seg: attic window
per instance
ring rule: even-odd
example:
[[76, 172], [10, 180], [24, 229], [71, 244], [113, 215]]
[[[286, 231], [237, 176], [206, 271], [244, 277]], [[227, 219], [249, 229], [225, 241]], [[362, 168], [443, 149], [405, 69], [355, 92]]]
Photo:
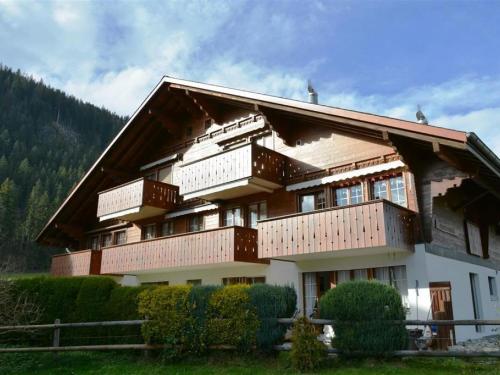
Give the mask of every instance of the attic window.
[[299, 139], [296, 141], [296, 145], [298, 146], [302, 146], [304, 144], [302, 140], [303, 139]]
[[192, 136], [193, 131], [192, 127], [187, 127], [186, 130], [186, 136], [188, 137]]
[[205, 123], [205, 129], [207, 130], [211, 127], [212, 123], [212, 119], [208, 118], [207, 120], [206, 118], [204, 125]]

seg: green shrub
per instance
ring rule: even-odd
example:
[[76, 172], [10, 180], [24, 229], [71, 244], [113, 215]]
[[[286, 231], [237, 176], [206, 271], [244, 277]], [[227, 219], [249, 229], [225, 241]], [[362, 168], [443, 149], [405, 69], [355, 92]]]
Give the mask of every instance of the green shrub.
[[118, 285], [113, 279], [105, 277], [88, 277], [83, 280], [76, 301], [75, 310], [71, 320], [78, 322], [84, 322], [101, 321], [106, 320], [107, 310], [107, 306], [112, 290], [118, 287]]
[[264, 284], [254, 284], [248, 290], [250, 301], [256, 311], [260, 324], [256, 334], [256, 343], [258, 348], [265, 352], [269, 352], [273, 350], [273, 346], [279, 342], [283, 337], [286, 331], [286, 326], [278, 323], [277, 319], [282, 318], [291, 317], [296, 309], [296, 294], [294, 288], [287, 286], [275, 286]]
[[39, 277], [18, 279], [14, 280], [18, 295], [24, 295], [40, 307], [42, 313], [40, 319], [39, 323], [53, 323], [56, 318], [60, 319], [64, 322], [70, 322], [76, 308], [76, 302], [81, 285], [86, 278], [80, 277], [60, 277], [56, 278], [52, 277], [43, 276]]
[[215, 291], [220, 289], [222, 287], [216, 286], [193, 286], [190, 291], [188, 298], [188, 306], [190, 315], [190, 319], [188, 320], [186, 329], [187, 345], [187, 351], [192, 354], [199, 354], [207, 351], [209, 343], [209, 337], [207, 329], [208, 321], [208, 308], [211, 296]]
[[292, 349], [290, 354], [293, 367], [302, 372], [311, 371], [318, 368], [327, 354], [325, 345], [317, 339], [318, 334], [313, 326], [306, 317], [301, 317], [294, 322], [292, 334]]
[[146, 290], [140, 293], [138, 310], [140, 314], [150, 320], [142, 326], [142, 332], [146, 341], [152, 343], [162, 343], [177, 347], [182, 352], [187, 341], [186, 334], [186, 328], [190, 319], [188, 301], [191, 286], [161, 286], [150, 290]]
[[124, 286], [112, 289], [106, 307], [106, 320], [137, 320], [142, 319], [138, 311], [139, 294], [143, 291], [150, 287], [141, 286], [135, 287]]
[[249, 287], [245, 285], [232, 285], [214, 291], [209, 301], [208, 312], [209, 321], [208, 325], [209, 343], [216, 345], [235, 345], [239, 350], [248, 351], [255, 344], [257, 331], [259, 323], [255, 309], [250, 303], [248, 292]]
[[[138, 311], [138, 297], [141, 292], [150, 287], [140, 286], [138, 287], [117, 287], [112, 290], [108, 301], [106, 305], [106, 317], [104, 320], [114, 321], [115, 320], [138, 320], [142, 318]], [[138, 326], [119, 326], [107, 327], [107, 342], [115, 344], [136, 343], [144, 343], [141, 332], [141, 326], [137, 325]]]
[[399, 294], [393, 287], [372, 281], [356, 281], [343, 283], [327, 292], [320, 300], [320, 313], [322, 318], [335, 320], [334, 331], [335, 331], [334, 346], [345, 353], [360, 351], [377, 355], [396, 350], [405, 349], [407, 342], [407, 333], [403, 324], [398, 325], [388, 322], [392, 320], [405, 320], [405, 311]]

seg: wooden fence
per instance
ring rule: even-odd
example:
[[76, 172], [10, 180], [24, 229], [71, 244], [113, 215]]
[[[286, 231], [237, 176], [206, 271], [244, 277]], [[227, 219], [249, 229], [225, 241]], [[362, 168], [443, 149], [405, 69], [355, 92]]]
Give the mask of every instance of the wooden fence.
[[[85, 351], [128, 350], [156, 350], [165, 348], [165, 345], [139, 344], [86, 345], [64, 346], [60, 346], [60, 332], [62, 328], [104, 327], [119, 326], [140, 326], [148, 320], [106, 321], [98, 322], [61, 323], [57, 318], [53, 324], [26, 325], [0, 326], [0, 333], [12, 331], [32, 331], [46, 329], [51, 329], [53, 332], [52, 346], [40, 347], [14, 347], [8, 348], [0, 347], [0, 353], [27, 352], [52, 352]], [[450, 351], [418, 350], [401, 350], [390, 353], [391, 356], [398, 357], [495, 357], [500, 358], [500, 347], [499, 350], [491, 351]], [[485, 326], [500, 326], [500, 320], [396, 320], [391, 323], [398, 324], [403, 324], [407, 326], [451, 325], [456, 326], [480, 325]], [[310, 319], [311, 323], [317, 325], [334, 325], [336, 321], [323, 319]], [[211, 349], [226, 350], [236, 349], [234, 346], [226, 345], [210, 346]], [[282, 318], [277, 321], [281, 324], [290, 325], [294, 323], [294, 319], [286, 318]], [[291, 346], [281, 344], [273, 348], [278, 351], [287, 351], [291, 349]], [[334, 348], [327, 348], [329, 354], [341, 354], [340, 351]]]

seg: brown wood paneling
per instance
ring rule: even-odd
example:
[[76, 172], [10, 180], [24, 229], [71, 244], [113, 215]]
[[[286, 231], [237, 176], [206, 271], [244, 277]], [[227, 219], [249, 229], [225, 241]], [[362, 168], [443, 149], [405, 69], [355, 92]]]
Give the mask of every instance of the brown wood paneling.
[[414, 212], [384, 200], [379, 200], [359, 204], [291, 215], [263, 220], [258, 223], [259, 249], [259, 258], [266, 258], [333, 251], [345, 249], [354, 249], [387, 246], [412, 251], [413, 239], [411, 234], [413, 230]]
[[168, 211], [174, 209], [178, 198], [178, 188], [172, 185], [141, 178], [101, 192], [100, 191], [98, 199], [97, 216], [100, 217], [112, 214], [132, 208], [144, 206], [149, 206], [164, 209]]
[[60, 254], [52, 257], [51, 271], [51, 275], [56, 276], [79, 276], [96, 275], [100, 274], [101, 256], [101, 252], [94, 250], [85, 250], [76, 252], [68, 254]]
[[123, 274], [158, 269], [223, 263], [236, 261], [249, 262], [260, 262], [257, 257], [257, 230], [243, 227], [226, 227], [172, 236], [104, 248], [102, 252], [101, 274]]

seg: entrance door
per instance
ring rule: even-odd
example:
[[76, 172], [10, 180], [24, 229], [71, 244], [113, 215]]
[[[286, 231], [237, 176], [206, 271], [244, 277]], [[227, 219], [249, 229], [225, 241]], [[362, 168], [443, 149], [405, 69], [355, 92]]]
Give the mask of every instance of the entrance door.
[[[433, 282], [429, 283], [431, 299], [432, 317], [433, 320], [453, 320], [453, 313], [451, 291], [451, 285], [449, 281], [445, 282]], [[455, 332], [453, 326], [437, 326], [437, 345], [438, 349], [445, 350], [451, 345], [455, 344]]]

